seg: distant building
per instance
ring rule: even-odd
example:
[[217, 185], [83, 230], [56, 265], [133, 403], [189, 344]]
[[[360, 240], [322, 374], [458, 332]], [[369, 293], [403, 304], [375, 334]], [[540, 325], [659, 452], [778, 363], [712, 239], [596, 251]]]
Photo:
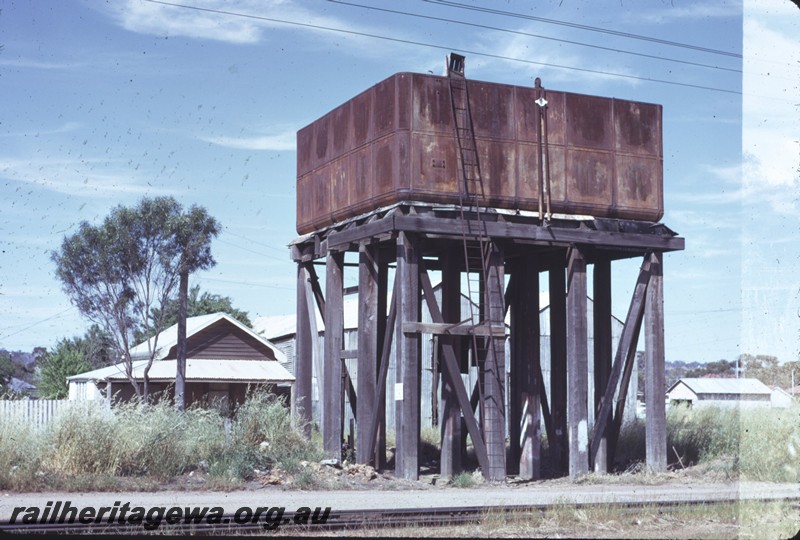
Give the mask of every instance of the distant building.
[[755, 407], [764, 407], [768, 408], [772, 406], [772, 390], [758, 379], [750, 378], [682, 378], [672, 385], [667, 392], [668, 402], [672, 405], [684, 404], [693, 407], [709, 406], [750, 408]]
[[7, 386], [10, 391], [16, 394], [30, 398], [36, 398], [36, 386], [16, 377], [11, 377], [10, 381], [9, 381]]
[[792, 395], [788, 392], [777, 386], [773, 386], [771, 389], [771, 406], [774, 408], [785, 408], [789, 407], [793, 403], [793, 399]]

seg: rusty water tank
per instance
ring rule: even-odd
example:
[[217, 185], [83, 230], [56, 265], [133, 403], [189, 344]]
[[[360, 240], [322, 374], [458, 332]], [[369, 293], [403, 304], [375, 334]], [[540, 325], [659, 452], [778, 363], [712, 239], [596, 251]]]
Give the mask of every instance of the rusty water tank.
[[[297, 132], [297, 233], [306, 234], [338, 222], [403, 200], [441, 204], [459, 204], [458, 146], [454, 130], [449, 81], [446, 77], [412, 73], [398, 73], [373, 86]], [[553, 212], [658, 222], [663, 214], [662, 106], [658, 105], [547, 89], [548, 152], [551, 174], [551, 203]], [[468, 79], [468, 93], [485, 194], [484, 207], [538, 211], [539, 193], [536, 89]]]

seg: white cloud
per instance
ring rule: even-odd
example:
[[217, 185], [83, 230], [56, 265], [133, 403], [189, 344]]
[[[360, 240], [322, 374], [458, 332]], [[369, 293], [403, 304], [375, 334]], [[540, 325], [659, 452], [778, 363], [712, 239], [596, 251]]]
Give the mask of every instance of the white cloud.
[[[241, 0], [234, 5], [224, 0], [197, 0], [188, 7], [178, 2], [139, 0], [128, 0], [123, 4], [112, 7], [112, 15], [123, 28], [133, 32], [163, 36], [181, 36], [240, 44], [258, 43], [265, 38], [267, 29], [275, 28], [280, 29], [295, 28], [324, 35], [336, 35], [320, 27], [331, 27], [349, 31], [376, 32], [374, 28], [361, 28], [344, 20], [320, 14], [292, 0]], [[297, 23], [292, 25], [282, 21]]]
[[0, 66], [4, 66], [16, 68], [51, 70], [73, 70], [87, 66], [92, 64], [84, 62], [48, 62], [23, 58], [19, 58], [15, 59], [0, 59]]
[[42, 129], [34, 131], [17, 132], [9, 133], [0, 133], [0, 137], [14, 137], [14, 138], [26, 136], [34, 138], [73, 132], [81, 128], [81, 124], [77, 122], [67, 122], [59, 126], [48, 129]]
[[289, 129], [280, 133], [265, 135], [246, 137], [231, 137], [227, 136], [207, 137], [200, 137], [200, 140], [216, 145], [228, 148], [251, 150], [280, 151], [294, 151], [296, 148], [296, 129]]
[[683, 5], [671, 5], [662, 9], [654, 10], [637, 9], [629, 11], [631, 18], [644, 23], [656, 23], [661, 24], [667, 22], [715, 18], [738, 17], [742, 12], [742, 2], [738, 0], [732, 1], [700, 2], [689, 2]]
[[[150, 195], [175, 194], [175, 190], [151, 186], [131, 170], [113, 165], [109, 167], [106, 161], [81, 159], [34, 159], [30, 160], [0, 157], [0, 177], [31, 186], [54, 192], [71, 195], [82, 198], [111, 198], [119, 194]], [[96, 171], [95, 167], [103, 171]]]
[[744, 26], [743, 127], [743, 141], [744, 185], [749, 191], [756, 192], [776, 210], [783, 213], [794, 213], [798, 202], [796, 196], [787, 195], [795, 192], [800, 185], [800, 95], [800, 43], [796, 39], [800, 29], [800, 18], [795, 5], [785, 1], [748, 2]]

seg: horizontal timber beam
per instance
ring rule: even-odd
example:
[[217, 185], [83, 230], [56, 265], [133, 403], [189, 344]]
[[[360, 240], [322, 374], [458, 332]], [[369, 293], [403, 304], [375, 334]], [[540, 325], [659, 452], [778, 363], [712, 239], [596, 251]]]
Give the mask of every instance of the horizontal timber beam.
[[484, 336], [505, 336], [505, 326], [481, 325], [476, 325], [440, 323], [404, 322], [402, 330], [406, 333], [424, 333], [440, 335], [460, 335], [465, 336], [469, 335]]
[[[500, 222], [482, 222], [488, 236], [494, 239], [524, 240], [541, 245], [568, 246], [572, 244], [581, 244], [641, 249], [657, 249], [661, 251], [684, 250], [685, 240], [679, 237], [634, 233], [625, 233], [593, 230], [538, 226], [531, 224]], [[395, 228], [402, 231], [437, 234], [449, 234], [460, 237], [464, 230], [458, 220], [425, 215], [393, 216]]]

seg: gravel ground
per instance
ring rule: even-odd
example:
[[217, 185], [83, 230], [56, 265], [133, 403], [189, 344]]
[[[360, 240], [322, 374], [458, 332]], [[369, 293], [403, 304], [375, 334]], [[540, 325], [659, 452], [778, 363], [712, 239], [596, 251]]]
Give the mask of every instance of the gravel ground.
[[401, 486], [391, 490], [361, 489], [312, 491], [287, 490], [278, 485], [260, 485], [251, 489], [224, 492], [206, 491], [110, 492], [80, 493], [58, 492], [30, 493], [0, 493], [0, 523], [8, 523], [14, 508], [22, 506], [44, 508], [48, 501], [69, 501], [72, 506], [80, 508], [110, 506], [118, 502], [147, 508], [158, 506], [219, 506], [231, 513], [242, 507], [279, 506], [292, 510], [302, 507], [331, 507], [335, 510], [358, 509], [430, 508], [435, 507], [532, 505], [562, 503], [652, 502], [679, 501], [757, 499], [773, 499], [800, 498], [800, 484], [775, 484], [755, 482], [744, 482], [724, 484], [710, 483], [668, 482], [660, 485], [579, 483], [558, 480], [499, 485], [485, 484], [465, 489], [432, 486], [419, 489], [405, 489]]

